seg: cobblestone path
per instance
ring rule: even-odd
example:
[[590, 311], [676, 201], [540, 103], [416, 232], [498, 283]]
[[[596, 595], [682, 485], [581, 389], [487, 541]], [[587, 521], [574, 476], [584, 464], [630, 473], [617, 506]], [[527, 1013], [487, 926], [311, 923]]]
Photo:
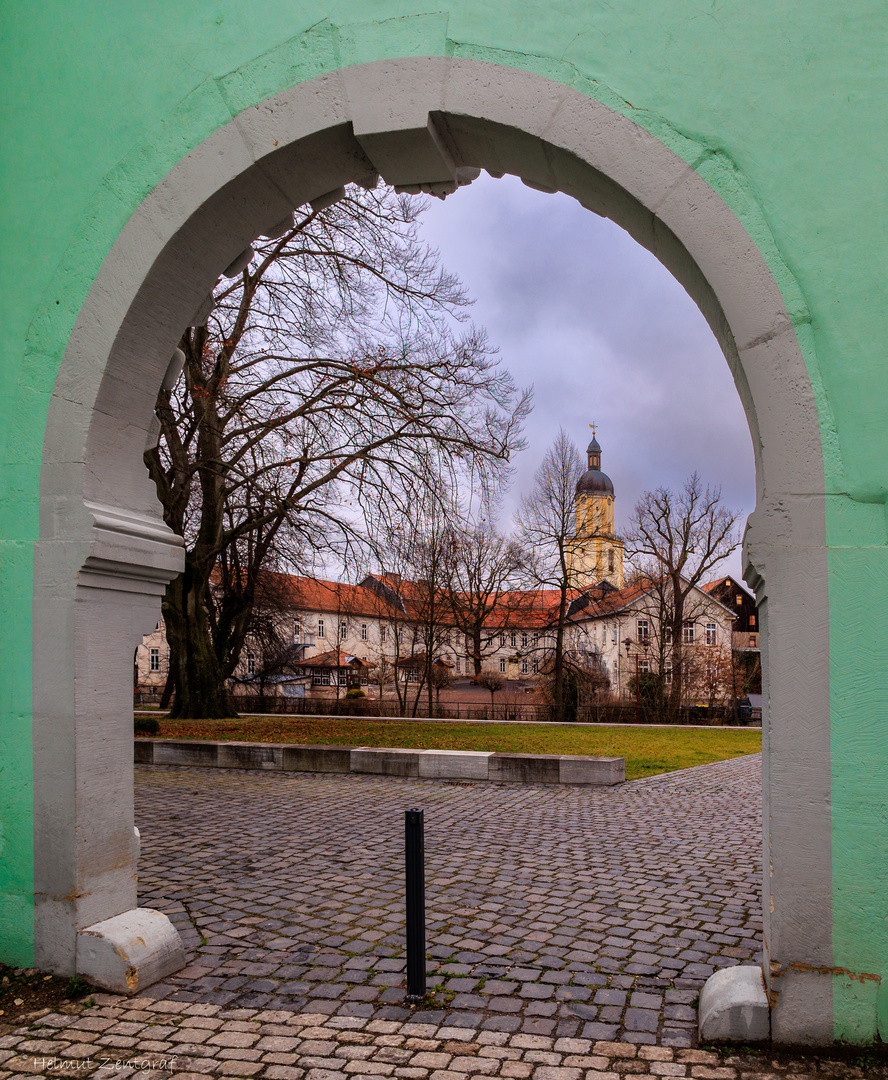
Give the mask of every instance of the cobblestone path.
[[[869, 1050], [846, 1057], [719, 1051], [693, 1047], [694, 996], [715, 967], [752, 960], [758, 947], [759, 759], [754, 756], [599, 791], [351, 777], [289, 776], [158, 768], [137, 770], [138, 821], [144, 832], [140, 902], [161, 907], [177, 922], [189, 945], [189, 968], [134, 999], [102, 994], [57, 1013], [39, 1012], [17, 1025], [0, 1023], [0, 1080], [73, 1075], [98, 1080], [229, 1077], [259, 1080], [472, 1080], [485, 1076], [527, 1080], [877, 1080], [888, 1080], [888, 1060]], [[402, 810], [413, 804], [427, 810], [430, 983], [438, 988], [428, 1008], [405, 1009], [402, 970]]]
[[[503, 1032], [687, 1048], [693, 1046], [698, 988], [716, 968], [757, 959], [760, 945], [760, 757], [755, 755], [602, 790], [311, 774], [288, 775], [160, 767], [137, 769], [137, 821], [143, 833], [139, 903], [164, 910], [177, 924], [190, 951], [188, 968], [147, 994], [176, 1001]], [[428, 1006], [410, 1011], [404, 1004], [403, 913], [403, 809], [416, 806], [426, 810]]]
[[782, 1080], [888, 1080], [886, 1058], [864, 1051], [844, 1060], [818, 1055], [735, 1053], [539, 1035], [274, 1010], [224, 1009], [218, 1005], [96, 995], [94, 1008], [73, 1007], [68, 1013], [43, 1015], [30, 1026], [5, 1033], [0, 1024], [0, 1080], [31, 1080], [35, 1076], [79, 1076], [94, 1080], [239, 1078], [261, 1080], [378, 1080], [381, 1076], [413, 1080], [478, 1080], [487, 1076], [520, 1080]]

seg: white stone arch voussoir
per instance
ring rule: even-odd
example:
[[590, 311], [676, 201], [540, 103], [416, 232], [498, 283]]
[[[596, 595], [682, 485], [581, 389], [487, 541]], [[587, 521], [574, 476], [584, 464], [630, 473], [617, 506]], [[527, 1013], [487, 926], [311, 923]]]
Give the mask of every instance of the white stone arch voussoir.
[[[250, 243], [307, 201], [321, 199], [349, 181], [372, 182], [376, 174], [409, 190], [453, 191], [461, 165], [517, 174], [533, 187], [567, 193], [618, 222], [674, 272], [700, 306], [723, 348], [747, 414], [755, 451], [758, 503], [747, 537], [747, 554], [769, 640], [771, 731], [766, 730], [766, 867], [765, 895], [766, 959], [816, 966], [832, 964], [829, 793], [828, 633], [822, 451], [815, 395], [784, 299], [764, 259], [737, 216], [693, 168], [632, 120], [561, 83], [487, 62], [433, 57], [380, 61], [317, 77], [242, 112], [178, 163], [136, 209], [106, 258], [78, 318], [60, 368], [49, 413], [41, 478], [41, 532], [36, 554], [34, 691], [38, 963], [57, 972], [79, 970], [115, 983], [102, 966], [102, 933], [120, 945], [136, 907], [132, 797], [131, 656], [142, 632], [153, 627], [164, 585], [181, 567], [181, 547], [164, 525], [141, 457], [152, 432], [153, 404], [183, 327], [192, 323], [219, 275]], [[174, 932], [160, 915], [141, 934], [143, 958], [124, 945], [132, 990], [181, 961]], [[828, 980], [812, 981], [807, 993], [808, 1028], [832, 1024]], [[798, 795], [793, 761], [805, 759], [805, 791]], [[120, 915], [99, 933], [84, 929]]]

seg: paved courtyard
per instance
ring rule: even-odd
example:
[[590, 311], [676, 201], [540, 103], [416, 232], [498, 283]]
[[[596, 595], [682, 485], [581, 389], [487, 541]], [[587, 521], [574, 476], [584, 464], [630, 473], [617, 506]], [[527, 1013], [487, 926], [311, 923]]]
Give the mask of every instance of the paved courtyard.
[[[604, 790], [311, 774], [286, 775], [161, 767], [137, 769], [137, 821], [143, 834], [139, 903], [166, 911], [183, 934], [191, 961], [183, 972], [147, 992], [149, 996], [225, 1007], [274, 1010], [524, 1034], [680, 1047], [693, 1046], [698, 990], [714, 969], [758, 959], [760, 944], [760, 757], [752, 756]], [[428, 1005], [411, 1011], [404, 1004], [403, 809], [415, 806], [426, 810]]]
[[[138, 821], [143, 831], [140, 902], [165, 909], [180, 927], [189, 948], [189, 968], [134, 999], [100, 993], [85, 1002], [0, 1028], [0, 1080], [73, 1075], [105, 1080], [134, 1076], [194, 1080], [231, 1077], [247, 1080], [468, 1080], [489, 1076], [527, 1080], [837, 1080], [888, 1079], [887, 1059], [866, 1051], [845, 1056], [715, 1052], [694, 1044], [694, 998], [707, 975], [718, 967], [756, 959], [759, 945], [760, 760], [749, 757], [604, 790], [503, 786], [365, 777], [237, 773], [156, 767], [137, 770]], [[402, 810], [415, 804], [427, 812], [429, 984], [435, 989], [427, 1006], [405, 1009], [403, 983]]]

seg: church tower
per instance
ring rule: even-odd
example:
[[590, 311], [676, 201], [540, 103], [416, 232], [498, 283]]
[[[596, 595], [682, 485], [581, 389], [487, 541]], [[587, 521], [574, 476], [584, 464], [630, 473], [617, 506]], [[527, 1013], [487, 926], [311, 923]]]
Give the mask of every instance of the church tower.
[[614, 528], [614, 489], [612, 480], [601, 471], [601, 449], [595, 437], [593, 427], [593, 437], [587, 449], [588, 468], [577, 483], [575, 501], [576, 522], [574, 535], [569, 544], [567, 552], [568, 568], [571, 587], [587, 589], [604, 581], [618, 589], [623, 587], [623, 541], [616, 536]]

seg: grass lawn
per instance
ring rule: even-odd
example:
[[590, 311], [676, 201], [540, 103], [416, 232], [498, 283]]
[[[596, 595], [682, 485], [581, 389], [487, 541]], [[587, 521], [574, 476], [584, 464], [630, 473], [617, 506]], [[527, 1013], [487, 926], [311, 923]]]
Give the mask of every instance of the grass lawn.
[[318, 744], [492, 751], [518, 753], [616, 756], [625, 758], [627, 780], [759, 752], [761, 748], [761, 732], [757, 729], [698, 729], [659, 727], [602, 727], [538, 724], [437, 723], [365, 718], [303, 718], [283, 717], [246, 717], [236, 720], [201, 720], [171, 721], [159, 717], [161, 737], [206, 739], [250, 742]]

